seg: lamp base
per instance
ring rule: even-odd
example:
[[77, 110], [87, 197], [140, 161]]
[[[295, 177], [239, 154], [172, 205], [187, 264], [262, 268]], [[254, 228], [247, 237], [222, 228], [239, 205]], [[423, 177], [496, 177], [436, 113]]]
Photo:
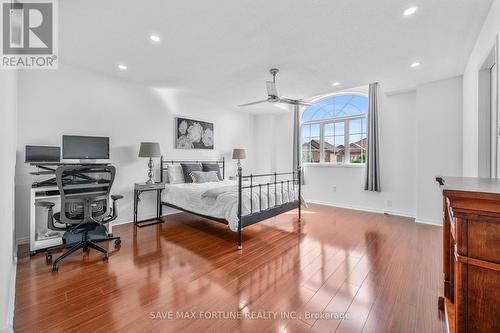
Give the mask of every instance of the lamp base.
[[152, 172], [153, 167], [153, 163], [152, 158], [149, 158], [148, 167], [148, 181], [147, 179], [146, 184], [154, 184], [153, 175], [153, 170]]

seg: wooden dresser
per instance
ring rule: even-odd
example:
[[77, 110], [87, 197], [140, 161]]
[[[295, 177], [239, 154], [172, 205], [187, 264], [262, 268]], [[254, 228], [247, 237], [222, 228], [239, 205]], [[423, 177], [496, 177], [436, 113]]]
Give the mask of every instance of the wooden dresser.
[[445, 309], [448, 320], [448, 327], [451, 332], [500, 332], [500, 180], [477, 178], [437, 177], [436, 179], [441, 186], [443, 195], [444, 222], [443, 233], [443, 250], [444, 290], [445, 298], [440, 298], [440, 307]]

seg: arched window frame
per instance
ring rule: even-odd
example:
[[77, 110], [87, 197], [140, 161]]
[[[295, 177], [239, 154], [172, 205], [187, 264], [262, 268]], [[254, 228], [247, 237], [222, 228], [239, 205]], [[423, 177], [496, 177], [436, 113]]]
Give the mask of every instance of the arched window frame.
[[[306, 164], [315, 165], [336, 165], [359, 166], [365, 166], [365, 161], [355, 163], [351, 163], [351, 157], [350, 155], [351, 151], [349, 142], [350, 138], [349, 121], [359, 119], [367, 119], [368, 115], [368, 111], [365, 114], [350, 116], [327, 118], [319, 120], [302, 121], [303, 114], [307, 109], [307, 107], [302, 108], [300, 117], [301, 121], [301, 133], [304, 125], [314, 125], [316, 124], [320, 126], [320, 157], [319, 162], [305, 162]], [[325, 125], [339, 123], [344, 122], [344, 160], [340, 163], [325, 162]], [[344, 92], [325, 95], [309, 101], [309, 102], [313, 104], [329, 98], [341, 96], [350, 96], [354, 95], [368, 98], [368, 94], [360, 92], [354, 92], [344, 91]], [[303, 148], [301, 144], [301, 154], [303, 154]]]

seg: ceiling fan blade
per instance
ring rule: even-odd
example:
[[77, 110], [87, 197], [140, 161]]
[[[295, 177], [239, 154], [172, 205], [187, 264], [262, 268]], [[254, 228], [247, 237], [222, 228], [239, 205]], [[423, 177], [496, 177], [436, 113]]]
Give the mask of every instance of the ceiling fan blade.
[[270, 81], [266, 81], [266, 85], [267, 91], [268, 96], [278, 96], [277, 90], [275, 82]]
[[265, 103], [269, 101], [266, 100], [260, 100], [262, 101], [258, 101], [244, 104], [240, 105], [238, 105], [238, 107], [242, 107], [254, 105], [262, 103]]
[[283, 97], [281, 97], [279, 102], [281, 103], [294, 104], [292, 105], [296, 104], [304, 106], [309, 106], [313, 104], [306, 102], [305, 102], [301, 100], [294, 100], [289, 98]]

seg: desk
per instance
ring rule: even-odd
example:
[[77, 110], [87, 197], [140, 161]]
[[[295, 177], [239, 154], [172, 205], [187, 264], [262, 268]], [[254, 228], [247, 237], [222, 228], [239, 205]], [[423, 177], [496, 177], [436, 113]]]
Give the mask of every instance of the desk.
[[449, 332], [468, 332], [500, 332], [500, 179], [445, 177], [435, 178], [442, 187], [444, 220], [443, 231], [443, 277], [445, 298], [440, 298], [439, 306], [446, 311]]
[[[143, 227], [152, 225], [164, 222], [161, 219], [161, 193], [165, 188], [165, 183], [158, 183], [151, 184], [143, 183], [134, 183], [134, 212], [133, 216], [134, 220], [134, 224], [139, 227]], [[156, 191], [156, 219], [154, 220], [137, 221], [138, 217], [138, 202], [140, 201], [140, 197], [141, 193], [147, 191]]]
[[[38, 251], [44, 250], [44, 249], [62, 244], [62, 236], [65, 232], [59, 232], [59, 235], [55, 235], [51, 237], [43, 237], [44, 232], [48, 230], [47, 225], [47, 210], [43, 208], [38, 208], [34, 205], [36, 201], [51, 201], [55, 203], [54, 212], [60, 212], [60, 198], [58, 186], [40, 186], [38, 187], [32, 187], [30, 191], [30, 255], [34, 255]], [[112, 233], [112, 225], [110, 224], [107, 226], [109, 233]]]

